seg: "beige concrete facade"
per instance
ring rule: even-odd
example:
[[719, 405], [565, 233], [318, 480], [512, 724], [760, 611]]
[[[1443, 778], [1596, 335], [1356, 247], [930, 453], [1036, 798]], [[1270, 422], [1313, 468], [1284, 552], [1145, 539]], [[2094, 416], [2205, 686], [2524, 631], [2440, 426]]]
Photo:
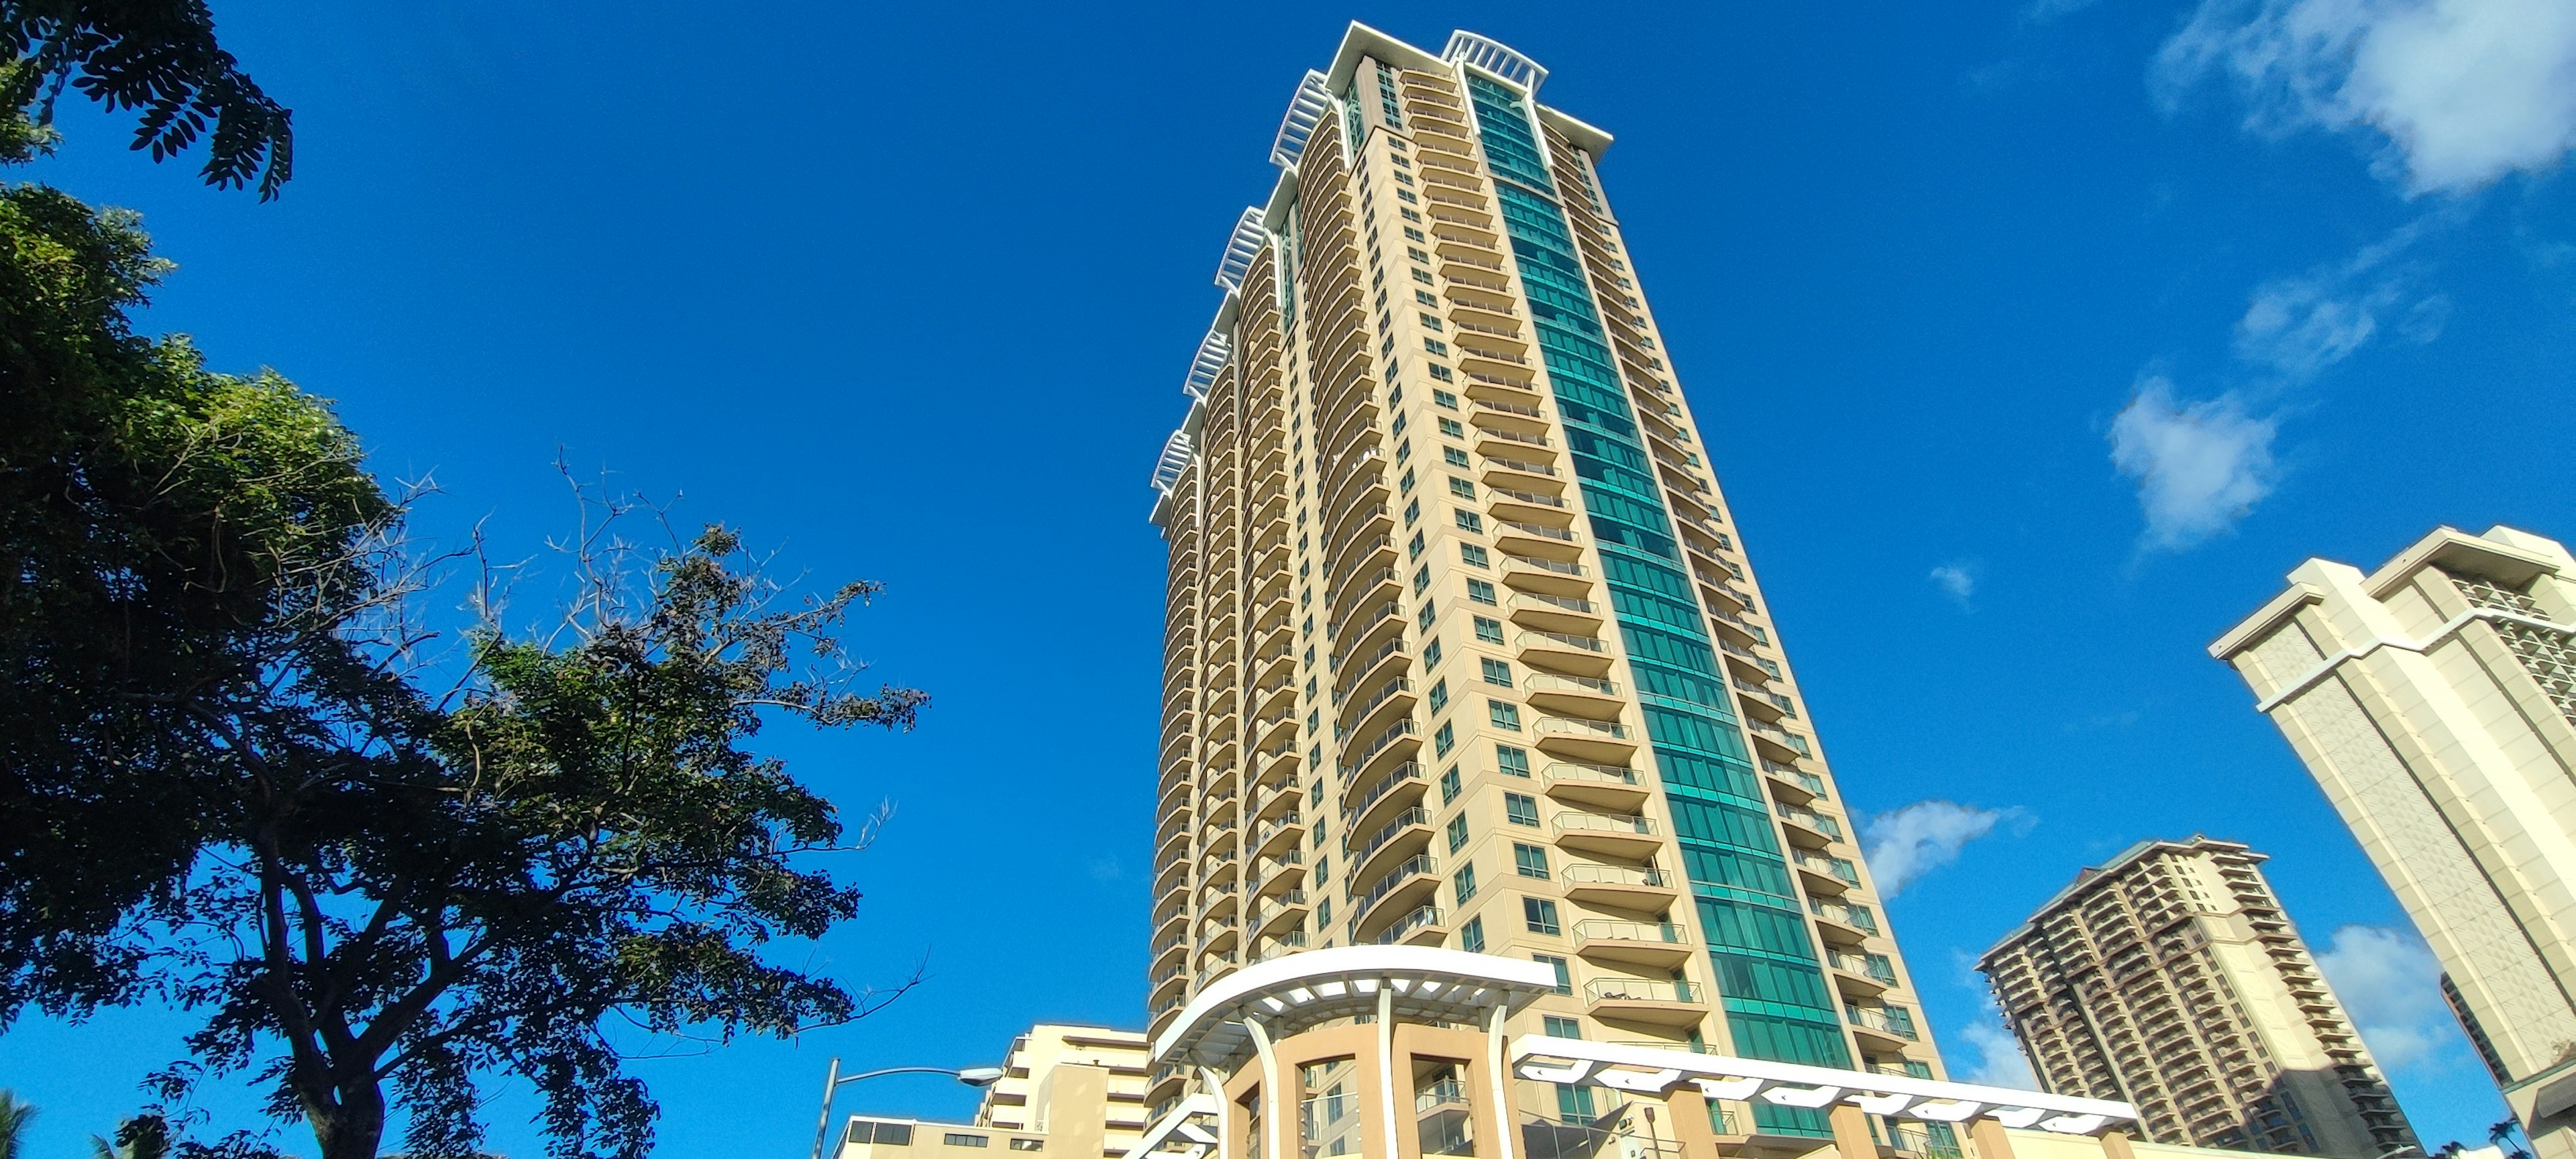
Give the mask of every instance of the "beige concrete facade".
[[871, 1115], [851, 1115], [844, 1121], [838, 1159], [992, 1159], [996, 1152], [1041, 1152], [1059, 1159], [1089, 1159], [1123, 1155], [1138, 1145], [1146, 1121], [1147, 1041], [1141, 1033], [1086, 1026], [1042, 1023], [1015, 1039], [1004, 1063], [1004, 1076], [987, 1088], [972, 1122], [952, 1123]]
[[[1369, 944], [1445, 946], [1550, 963], [1561, 985], [1515, 1016], [1515, 1029], [1939, 1077], [1941, 1065], [1817, 732], [1597, 173], [1608, 135], [1533, 100], [1546, 71], [1510, 49], [1462, 32], [1438, 55], [1354, 25], [1330, 66], [1300, 83], [1272, 149], [1282, 174], [1267, 204], [1245, 210], [1218, 266], [1223, 301], [1187, 378], [1188, 414], [1157, 465], [1155, 514], [1170, 551], [1149, 981], [1149, 1034], [1230, 972], [1301, 950]], [[1173, 1106], [1190, 1076], [1168, 1065], [1155, 1075], [1151, 1104]], [[1822, 1133], [1823, 1119], [1764, 1107], [1770, 1126]], [[1533, 1086], [1532, 1106], [1581, 1118], [1580, 1102]], [[1751, 1110], [1719, 1128], [1760, 1134]]]
[[2446, 527], [2434, 531], [2368, 575], [2349, 565], [2313, 558], [2290, 573], [2288, 588], [2210, 647], [2212, 655], [2235, 666], [2355, 834], [2443, 965], [2445, 994], [2545, 1159], [2576, 1156], [2576, 900], [2576, 609], [2576, 560], [2556, 541], [2504, 526], [2475, 536]]
[[1979, 960], [2007, 1020], [2047, 1090], [2133, 1103], [2145, 1137], [2166, 1143], [2366, 1159], [2422, 1151], [2374, 1061], [2259, 869], [2263, 856], [2238, 843], [2195, 838], [2188, 842], [2144, 841], [2064, 889]]

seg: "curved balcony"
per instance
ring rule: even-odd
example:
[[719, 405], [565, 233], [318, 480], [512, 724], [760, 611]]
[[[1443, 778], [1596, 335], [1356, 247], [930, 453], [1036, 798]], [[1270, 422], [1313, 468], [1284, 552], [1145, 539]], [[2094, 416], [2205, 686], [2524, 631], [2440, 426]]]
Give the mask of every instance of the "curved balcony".
[[1637, 911], [1662, 912], [1680, 896], [1675, 876], [1651, 867], [1575, 862], [1563, 866], [1558, 875], [1568, 898], [1588, 906]]
[[1639, 750], [1638, 740], [1620, 723], [1547, 716], [1537, 720], [1532, 728], [1534, 745], [1547, 753], [1580, 761], [1625, 764]]
[[1394, 768], [1381, 778], [1364, 786], [1354, 782], [1345, 793], [1341, 827], [1345, 833], [1368, 833], [1379, 829], [1396, 809], [1421, 804], [1428, 791], [1428, 781], [1423, 766], [1412, 761]]
[[1448, 932], [1447, 919], [1437, 904], [1425, 903], [1397, 918], [1368, 940], [1375, 944], [1438, 945], [1444, 941]]
[[1598, 633], [1604, 625], [1607, 610], [1600, 605], [1584, 598], [1537, 592], [1516, 592], [1505, 604], [1505, 610], [1515, 624], [1529, 628], [1588, 635]]
[[1593, 586], [1588, 570], [1577, 562], [1506, 554], [1501, 561], [1501, 574], [1505, 583], [1517, 592], [1533, 591], [1573, 596], [1588, 595]]
[[1587, 1014], [1612, 1021], [1677, 1026], [1696, 1026], [1707, 1012], [1701, 1003], [1698, 988], [1687, 982], [1628, 978], [1602, 978], [1586, 983], [1583, 990]]
[[1541, 669], [1598, 677], [1607, 675], [1613, 664], [1604, 639], [1593, 636], [1533, 629], [1519, 632], [1514, 641], [1516, 653], [1523, 662]]
[[1416, 702], [1413, 683], [1408, 677], [1397, 675], [1380, 685], [1365, 698], [1355, 698], [1340, 711], [1335, 733], [1337, 742], [1351, 735], [1372, 735], [1397, 713], [1409, 713]]
[[1374, 880], [1364, 892], [1354, 892], [1351, 931], [1354, 942], [1373, 940], [1375, 934], [1388, 928], [1406, 913], [1430, 900], [1436, 892], [1440, 881], [1438, 859], [1426, 853], [1408, 859]]
[[1393, 815], [1365, 838], [1352, 844], [1346, 877], [1352, 880], [1366, 880], [1385, 867], [1428, 849], [1432, 836], [1432, 819], [1427, 810], [1415, 806]]
[[1625, 704], [1620, 686], [1607, 678], [1558, 675], [1544, 672], [1530, 674], [1522, 683], [1531, 706], [1550, 713], [1596, 720], [1618, 720], [1623, 714]]
[[1354, 758], [1341, 765], [1341, 778], [1345, 781], [1369, 781], [1389, 770], [1396, 764], [1413, 756], [1420, 749], [1419, 724], [1410, 718], [1398, 721], [1366, 743]]
[[1555, 843], [1562, 848], [1592, 852], [1615, 858], [1644, 859], [1661, 849], [1663, 840], [1654, 821], [1645, 816], [1624, 816], [1564, 811], [1554, 817]]
[[1571, 931], [1576, 951], [1588, 960], [1667, 969], [1684, 965], [1696, 952], [1676, 922], [1649, 923], [1614, 919], [1589, 919], [1576, 922]]
[[1582, 761], [1559, 761], [1549, 763], [1540, 772], [1546, 794], [1558, 801], [1625, 814], [1634, 814], [1646, 804], [1654, 791], [1639, 772], [1623, 764]]

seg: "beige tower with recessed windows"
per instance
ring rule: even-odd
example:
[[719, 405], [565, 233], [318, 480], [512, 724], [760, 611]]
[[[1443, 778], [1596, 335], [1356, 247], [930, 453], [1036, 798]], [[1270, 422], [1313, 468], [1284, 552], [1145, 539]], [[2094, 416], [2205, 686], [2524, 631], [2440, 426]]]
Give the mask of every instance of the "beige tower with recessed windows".
[[2164, 1143], [2367, 1159], [2422, 1151], [2371, 1056], [2258, 867], [2264, 857], [2242, 844], [2196, 837], [2189, 841], [2142, 841], [2099, 868], [2087, 869], [1979, 960], [2009, 1024], [2047, 1091], [2133, 1103], [2145, 1137]]
[[2440, 527], [2372, 572], [2315, 558], [2289, 573], [2289, 587], [2211, 646], [2211, 653], [2237, 669], [2355, 834], [2443, 965], [2442, 991], [2544, 1159], [2576, 1157], [2576, 878], [2576, 560], [2556, 541], [2500, 525], [2479, 536]]
[[[1512, 1016], [1524, 1031], [1934, 1077], [1941, 1067], [1779, 635], [1704, 450], [1599, 174], [1608, 134], [1533, 99], [1546, 71], [1511, 49], [1462, 31], [1436, 55], [1355, 24], [1328, 68], [1300, 82], [1271, 148], [1281, 174], [1266, 203], [1242, 211], [1217, 267], [1222, 299], [1186, 379], [1187, 415], [1155, 470], [1153, 515], [1170, 548], [1148, 1031], [1161, 1036], [1191, 999], [1237, 968], [1302, 950], [1368, 944], [1438, 945], [1548, 963], [1557, 991]], [[1826, 1134], [1822, 1113], [1769, 1104], [1725, 1110], [1721, 1130], [1768, 1137]], [[1156, 1074], [1154, 1101], [1167, 1107], [1189, 1077], [1175, 1065]], [[1582, 1119], [1591, 1088], [1566, 1087], [1550, 1111]]]

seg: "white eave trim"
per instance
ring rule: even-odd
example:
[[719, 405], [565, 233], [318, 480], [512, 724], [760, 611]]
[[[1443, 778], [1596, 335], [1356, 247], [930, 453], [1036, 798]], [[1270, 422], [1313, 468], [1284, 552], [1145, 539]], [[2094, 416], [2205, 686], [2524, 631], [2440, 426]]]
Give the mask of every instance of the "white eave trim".
[[1513, 1073], [1524, 1079], [1565, 1084], [1593, 1083], [1630, 1093], [1657, 1097], [1688, 1083], [1709, 1100], [1764, 1102], [1776, 1105], [1819, 1109], [1847, 1103], [1871, 1114], [1953, 1124], [1986, 1117], [2010, 1129], [2035, 1129], [2060, 1134], [2089, 1135], [2135, 1122], [2139, 1114], [2133, 1104], [2007, 1088], [1564, 1038], [1525, 1036], [1514, 1039], [1510, 1055]]

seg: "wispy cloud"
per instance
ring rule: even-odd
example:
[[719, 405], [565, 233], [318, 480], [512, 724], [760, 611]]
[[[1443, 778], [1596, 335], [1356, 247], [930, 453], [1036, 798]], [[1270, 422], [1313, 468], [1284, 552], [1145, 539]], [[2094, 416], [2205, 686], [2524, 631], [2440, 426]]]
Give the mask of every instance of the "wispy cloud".
[[2457, 1028], [2439, 994], [2440, 967], [2432, 952], [2414, 932], [2368, 925], [2347, 925], [2333, 932], [2330, 949], [2316, 955], [2317, 962], [2380, 1065], [2399, 1070], [2432, 1059], [2455, 1039]]
[[1956, 860], [1965, 844], [1988, 835], [2001, 823], [2010, 822], [2015, 832], [2026, 832], [2032, 818], [2020, 808], [1986, 809], [1941, 799], [1919, 801], [1869, 818], [1862, 824], [1866, 859], [1884, 896], [1894, 898], [1909, 884]]
[[2306, 381], [2358, 350], [2381, 331], [2383, 318], [2394, 317], [2398, 334], [2409, 341], [2428, 342], [2437, 337], [2449, 310], [2448, 300], [2440, 295], [2418, 296], [2411, 286], [2416, 269], [2403, 257], [2426, 233], [2455, 216], [2436, 213], [2416, 219], [2341, 261], [2327, 264], [2298, 275], [2273, 279], [2255, 289], [2235, 331], [2235, 353], [2242, 360], [2268, 369], [2290, 384]]
[[2163, 45], [2150, 72], [2150, 85], [2169, 107], [2215, 74], [2227, 77], [2247, 103], [2246, 127], [2272, 136], [2310, 128], [2375, 134], [2380, 167], [2414, 194], [2469, 191], [2515, 171], [2540, 172], [2555, 166], [2576, 143], [2576, 7], [2559, 0], [2204, 0], [2185, 25]]
[[1966, 1064], [1958, 1077], [1966, 1082], [2030, 1090], [2042, 1089], [2033, 1068], [2010, 1031], [1990, 990], [1983, 992], [1979, 1018], [1962, 1028], [1958, 1039], [1964, 1042], [1969, 1053]]
[[2109, 434], [2114, 466], [2136, 482], [2147, 525], [2141, 544], [2156, 550], [2181, 551], [2229, 530], [2273, 489], [2276, 419], [2251, 417], [2234, 394], [2198, 401], [2176, 401], [2170, 381], [2158, 375], [2144, 380], [2127, 406], [2114, 418]]
[[1975, 564], [1959, 562], [1933, 567], [1927, 578], [1944, 594], [1964, 609], [1969, 608], [1978, 583]]

